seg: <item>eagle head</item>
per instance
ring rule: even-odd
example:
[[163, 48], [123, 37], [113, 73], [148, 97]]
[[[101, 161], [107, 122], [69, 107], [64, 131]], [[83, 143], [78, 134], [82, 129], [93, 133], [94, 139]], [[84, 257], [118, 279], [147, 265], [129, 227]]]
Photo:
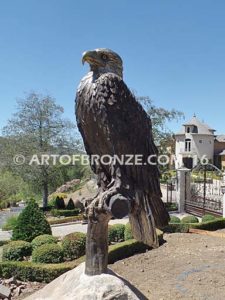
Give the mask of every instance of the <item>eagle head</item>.
[[99, 48], [92, 51], [87, 51], [83, 53], [82, 60], [83, 65], [85, 62], [89, 63], [91, 71], [96, 75], [100, 76], [102, 74], [110, 72], [110, 73], [114, 73], [120, 77], [122, 78], [123, 74], [123, 63], [121, 58], [118, 54], [113, 51], [109, 49], [103, 48]]

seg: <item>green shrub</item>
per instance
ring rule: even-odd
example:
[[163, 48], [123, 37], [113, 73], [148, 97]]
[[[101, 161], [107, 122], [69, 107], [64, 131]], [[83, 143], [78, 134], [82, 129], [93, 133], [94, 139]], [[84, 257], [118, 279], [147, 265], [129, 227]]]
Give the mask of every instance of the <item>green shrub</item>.
[[55, 205], [57, 209], [65, 209], [66, 208], [64, 198], [62, 197], [57, 196], [55, 200]]
[[67, 204], [66, 209], [70, 210], [74, 210], [75, 208], [75, 206], [73, 200], [70, 198]]
[[54, 198], [50, 199], [48, 202], [48, 206], [52, 208], [51, 209], [55, 208], [56, 206], [56, 199]]
[[14, 240], [24, 240], [29, 242], [33, 240], [36, 236], [38, 236], [42, 234], [51, 234], [51, 228], [45, 217], [44, 213], [40, 210], [38, 205], [34, 200], [30, 200], [27, 205], [20, 214], [18, 218], [17, 223], [13, 231], [12, 238]]
[[14, 276], [18, 279], [24, 281], [33, 281], [49, 283], [50, 282], [59, 276], [68, 271], [72, 269], [71, 267], [63, 264], [64, 263], [56, 264], [40, 264], [29, 262], [22, 261], [20, 262], [5, 261], [5, 262], [0, 263], [0, 277], [6, 278], [10, 278]]
[[163, 228], [163, 232], [170, 233], [188, 233], [190, 225], [190, 224], [174, 223], [172, 224], [170, 224]]
[[178, 210], [178, 206], [177, 203], [164, 203], [166, 210], [169, 212], [173, 211], [177, 211]]
[[0, 240], [0, 247], [2, 247], [2, 246], [7, 244], [11, 241], [6, 240]]
[[189, 231], [189, 228], [212, 231], [225, 228], [225, 218], [217, 218], [217, 219], [212, 221], [201, 223], [196, 223], [182, 224], [184, 223], [176, 224], [170, 224], [162, 229], [164, 230], [162, 231], [169, 233], [179, 232], [186, 233]]
[[128, 222], [125, 226], [124, 234], [124, 238], [125, 242], [127, 240], [133, 239], [133, 236], [131, 228], [131, 224], [129, 223]]
[[59, 263], [63, 261], [63, 251], [61, 247], [58, 245], [53, 243], [51, 244], [44, 244], [39, 247], [35, 248], [32, 253], [32, 261], [38, 263]]
[[116, 242], [119, 242], [124, 241], [125, 225], [123, 224], [117, 224], [113, 225], [113, 226], [116, 231]]
[[179, 218], [175, 216], [170, 216], [170, 222], [168, 223], [181, 223], [181, 222], [180, 218]]
[[57, 219], [48, 219], [49, 224], [53, 225], [56, 224], [62, 224], [74, 222], [81, 221], [84, 219], [83, 215], [80, 215], [76, 216], [68, 217]]
[[204, 230], [212, 231], [225, 228], [225, 218], [219, 218], [213, 221], [206, 222], [197, 224], [190, 224], [190, 228], [192, 228]]
[[217, 219], [215, 216], [208, 214], [204, 215], [202, 218], [202, 222], [206, 222], [213, 221]]
[[114, 242], [115, 238], [115, 230], [114, 230], [112, 225], [108, 225], [108, 244], [112, 244], [110, 243]]
[[62, 241], [62, 245], [64, 253], [64, 256], [66, 260], [72, 260], [80, 257], [84, 255], [85, 254], [86, 240], [86, 235], [83, 233], [78, 232], [74, 232], [65, 236]]
[[55, 209], [51, 210], [51, 212], [52, 216], [57, 217], [62, 217], [60, 216], [66, 217], [75, 216], [79, 215], [80, 211], [81, 210], [74, 208], [76, 209], [70, 210], [61, 210]]
[[3, 246], [3, 254], [2, 259], [5, 260], [10, 260], [19, 261], [24, 259], [24, 257], [30, 256], [32, 251], [32, 247], [30, 243], [25, 241], [13, 241]]
[[110, 250], [108, 256], [108, 262], [111, 264], [121, 259], [123, 259], [131, 256], [137, 253], [141, 253], [146, 251], [146, 250], [150, 248], [146, 245], [142, 243], [135, 240], [131, 240], [116, 244], [110, 247]]
[[0, 201], [0, 210], [5, 209], [9, 207], [10, 207], [10, 203], [6, 200], [4, 201]]
[[199, 223], [199, 221], [197, 217], [193, 216], [185, 216], [187, 217], [183, 217], [181, 221], [181, 223], [185, 224], [194, 223]]
[[[62, 274], [74, 268], [84, 261], [85, 257], [83, 256], [76, 260], [70, 262], [54, 264], [40, 264], [32, 262], [23, 262], [25, 261], [17, 262], [13, 262], [9, 261], [0, 263], [0, 277], [7, 278], [14, 276], [19, 279], [23, 281], [31, 281], [44, 282], [48, 283], [50, 282]], [[131, 256], [137, 253], [145, 252], [148, 247], [142, 243], [138, 242], [135, 240], [129, 240], [115, 245], [109, 246], [109, 263], [113, 263], [118, 260]]]
[[12, 216], [10, 217], [9, 217], [4, 225], [3, 224], [2, 230], [5, 231], [13, 230], [17, 224], [18, 216]]
[[125, 229], [125, 225], [121, 224], [115, 224], [108, 227], [108, 238], [109, 244], [110, 244], [114, 242], [119, 242], [124, 241], [124, 235]]
[[[67, 195], [66, 193], [56, 193], [52, 194], [49, 198], [48, 205], [53, 208], [58, 208], [56, 204], [56, 200], [57, 198], [64, 199], [68, 196]], [[65, 207], [64, 205], [62, 209], [66, 208]]]
[[52, 236], [53, 235], [43, 234], [45, 235], [40, 235], [33, 239], [31, 243], [32, 244], [32, 248], [34, 249], [41, 246], [41, 245], [48, 244], [56, 244], [57, 242], [57, 238]]

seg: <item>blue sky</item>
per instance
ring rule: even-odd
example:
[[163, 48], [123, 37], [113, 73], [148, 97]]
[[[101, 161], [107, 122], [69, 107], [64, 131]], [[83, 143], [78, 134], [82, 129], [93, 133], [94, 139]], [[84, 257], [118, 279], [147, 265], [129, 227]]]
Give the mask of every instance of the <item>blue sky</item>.
[[[225, 58], [225, 0], [143, 0], [139, 1], [117, 0], [110, 1], [96, 0], [0, 0], [0, 96], [1, 110], [0, 127], [6, 124], [7, 120], [15, 110], [16, 99], [24, 96], [24, 92], [35, 91], [51, 94], [65, 108], [65, 116], [75, 121], [74, 116], [74, 100], [76, 88], [81, 78], [88, 71], [88, 66], [83, 67], [81, 63], [81, 55], [83, 51], [101, 47], [111, 48], [120, 54], [124, 62], [124, 78], [129, 87], [142, 96], [149, 96], [157, 106], [182, 110], [188, 120], [195, 112], [198, 117], [206, 122], [220, 133], [225, 133], [224, 115], [225, 111]], [[170, 126], [175, 132], [183, 121], [179, 123], [174, 122]]]

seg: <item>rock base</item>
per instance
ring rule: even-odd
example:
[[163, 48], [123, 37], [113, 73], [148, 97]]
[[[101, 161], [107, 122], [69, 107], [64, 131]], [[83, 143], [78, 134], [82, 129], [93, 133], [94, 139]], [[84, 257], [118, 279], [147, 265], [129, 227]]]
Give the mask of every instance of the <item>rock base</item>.
[[141, 295], [137, 290], [133, 291], [130, 285], [123, 280], [119, 278], [116, 274], [109, 270], [109, 274], [103, 274], [95, 276], [88, 276], [84, 274], [85, 264], [83, 263], [76, 268], [62, 275], [47, 285], [42, 289], [37, 292], [26, 298], [26, 300], [53, 300], [57, 299], [64, 300], [130, 300], [147, 299], [139, 295]]

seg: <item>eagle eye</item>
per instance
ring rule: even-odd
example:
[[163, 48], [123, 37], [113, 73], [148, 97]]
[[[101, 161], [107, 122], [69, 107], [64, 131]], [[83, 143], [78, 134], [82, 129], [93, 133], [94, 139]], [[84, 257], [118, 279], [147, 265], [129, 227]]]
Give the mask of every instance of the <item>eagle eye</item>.
[[105, 54], [103, 54], [102, 53], [101, 58], [106, 61], [108, 58], [109, 57]]

